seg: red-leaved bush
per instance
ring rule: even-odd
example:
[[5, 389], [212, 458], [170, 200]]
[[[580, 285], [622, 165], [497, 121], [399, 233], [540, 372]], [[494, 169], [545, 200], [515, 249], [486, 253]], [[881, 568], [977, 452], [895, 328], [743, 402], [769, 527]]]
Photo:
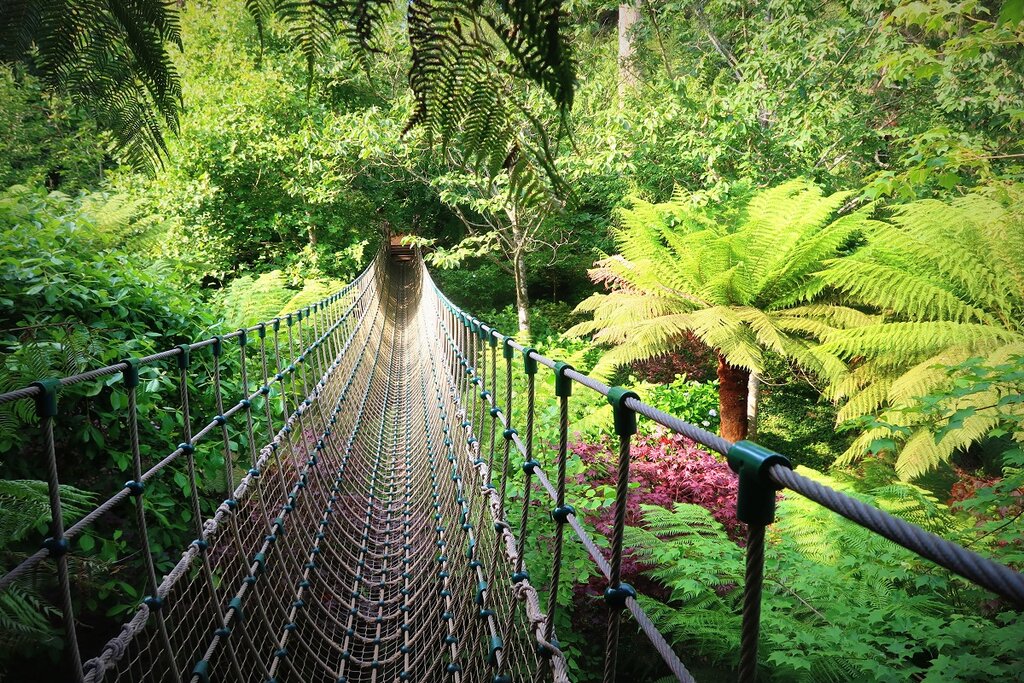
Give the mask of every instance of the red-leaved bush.
[[[642, 521], [641, 505], [657, 505], [668, 507], [677, 502], [696, 504], [705, 508], [722, 524], [731, 538], [738, 541], [742, 534], [742, 525], [736, 518], [736, 498], [739, 482], [726, 463], [698, 447], [691, 439], [675, 434], [664, 433], [649, 436], [637, 435], [631, 444], [630, 481], [639, 485], [629, 491], [626, 519], [628, 525], [640, 525]], [[597, 443], [575, 443], [570, 446], [571, 451], [580, 457], [586, 468], [578, 478], [578, 483], [596, 486], [615, 486], [617, 475], [617, 442], [607, 438]], [[589, 581], [574, 588], [573, 625], [578, 632], [599, 640], [605, 624], [607, 610], [599, 599], [607, 583], [603, 576], [595, 574]], [[648, 567], [637, 561], [627, 549], [622, 562], [622, 579], [644, 594], [661, 599], [668, 597], [668, 588], [642, 574]], [[591, 520], [600, 533], [610, 535], [614, 508], [607, 507]]]
[[[637, 525], [641, 522], [640, 505], [657, 505], [668, 507], [677, 502], [696, 504], [705, 508], [721, 523], [731, 537], [738, 539], [741, 535], [741, 524], [736, 520], [735, 509], [738, 481], [726, 463], [700, 448], [691, 440], [680, 435], [666, 433], [658, 435], [635, 437], [631, 447], [630, 480], [640, 486], [630, 490], [627, 506], [626, 524]], [[617, 444], [608, 438], [598, 443], [577, 443], [570, 446], [571, 451], [580, 457], [587, 469], [579, 478], [579, 484], [588, 483], [594, 486], [615, 485], [617, 476]], [[613, 511], [606, 507], [594, 522], [599, 531], [609, 534]]]

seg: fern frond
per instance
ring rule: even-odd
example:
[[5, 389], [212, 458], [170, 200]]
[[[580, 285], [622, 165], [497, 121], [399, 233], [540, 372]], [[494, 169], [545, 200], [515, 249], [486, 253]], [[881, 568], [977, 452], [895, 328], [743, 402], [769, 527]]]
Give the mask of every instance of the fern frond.
[[68, 95], [75, 103], [95, 110], [100, 127], [112, 132], [121, 156], [137, 167], [150, 168], [158, 164], [166, 150], [162, 126], [177, 131], [177, 116], [181, 103], [181, 88], [179, 78], [168, 50], [169, 45], [181, 46], [180, 28], [176, 6], [160, 0], [114, 0], [98, 3], [87, 0], [20, 0], [0, 4], [0, 61], [35, 61], [49, 86]]
[[0, 647], [4, 653], [8, 653], [28, 647], [51, 647], [60, 643], [60, 634], [50, 621], [60, 616], [59, 610], [48, 604], [35, 592], [26, 586], [16, 583], [0, 592]]
[[[820, 277], [854, 304], [871, 307], [887, 321], [825, 332], [823, 349], [846, 359], [858, 359], [858, 368], [834, 378], [827, 392], [835, 399], [849, 398], [837, 415], [841, 421], [880, 411], [883, 420], [910, 433], [902, 441], [897, 468], [903, 478], [917, 477], [986, 435], [993, 425], [991, 415], [981, 412], [964, 420], [938, 440], [934, 429], [943, 425], [926, 424], [909, 409], [924, 395], [941, 390], [951, 382], [948, 367], [972, 356], [995, 358], [1009, 348], [1024, 348], [1024, 249], [1024, 209], [1016, 199], [1004, 204], [977, 193], [948, 203], [934, 200], [919, 201], [894, 209], [888, 222], [872, 225], [867, 247], [846, 258], [831, 262]], [[856, 439], [842, 461], [855, 461], [875, 439], [886, 437], [873, 432]]]
[[814, 348], [815, 339], [830, 338], [835, 332], [876, 322], [876, 318], [849, 307], [831, 307], [814, 301], [824, 288], [818, 274], [826, 260], [835, 257], [855, 235], [869, 230], [871, 223], [869, 208], [835, 220], [834, 214], [849, 197], [843, 194], [827, 195], [809, 181], [797, 180], [759, 193], [750, 202], [739, 225], [718, 224], [683, 192], [676, 192], [670, 201], [655, 205], [637, 198], [617, 214], [619, 226], [614, 232], [620, 256], [602, 261], [590, 277], [612, 287], [611, 293], [590, 297], [576, 311], [593, 314], [593, 320], [575, 326], [570, 333], [590, 335], [616, 345], [599, 368], [651, 357], [669, 350], [690, 332], [734, 366], [762, 372], [765, 351], [773, 351], [804, 365], [806, 369], [829, 377], [844, 374], [843, 360], [836, 351], [822, 352]]
[[[0, 480], [0, 549], [9, 544], [23, 539], [37, 527], [44, 526], [50, 521], [51, 516], [47, 483], [35, 480]], [[67, 521], [73, 521], [87, 513], [95, 499], [94, 494], [66, 485], [61, 485], [60, 492], [63, 512]]]

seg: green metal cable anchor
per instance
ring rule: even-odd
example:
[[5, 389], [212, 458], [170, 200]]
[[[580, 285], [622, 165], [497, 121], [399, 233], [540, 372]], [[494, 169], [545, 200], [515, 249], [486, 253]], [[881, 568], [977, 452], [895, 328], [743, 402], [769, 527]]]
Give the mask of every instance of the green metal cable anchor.
[[564, 374], [566, 370], [574, 370], [574, 367], [562, 361], [555, 362], [554, 373], [555, 377], [554, 384], [555, 393], [556, 397], [567, 397], [572, 395], [572, 380]]
[[737, 519], [750, 525], [766, 526], [774, 521], [775, 513], [776, 492], [782, 488], [769, 478], [769, 470], [774, 465], [781, 465], [788, 468], [792, 468], [790, 461], [784, 456], [752, 442], [743, 440], [734, 444], [727, 453], [727, 460], [730, 468], [739, 475], [739, 487], [737, 499]]
[[616, 434], [620, 436], [631, 436], [637, 432], [636, 412], [625, 405], [626, 398], [633, 398], [639, 400], [639, 396], [633, 391], [618, 387], [613, 387], [608, 390], [607, 400], [613, 409], [614, 429]]

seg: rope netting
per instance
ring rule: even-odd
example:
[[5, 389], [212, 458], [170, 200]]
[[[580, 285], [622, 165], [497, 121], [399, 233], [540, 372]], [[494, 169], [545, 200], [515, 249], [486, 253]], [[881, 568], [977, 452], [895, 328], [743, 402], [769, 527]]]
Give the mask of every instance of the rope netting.
[[[608, 583], [604, 681], [615, 681], [620, 624], [627, 613], [679, 681], [694, 680], [621, 578], [631, 439], [640, 414], [727, 456], [739, 479], [738, 517], [748, 525], [743, 631], [738, 638], [741, 681], [755, 680], [766, 524], [773, 520], [776, 490], [787, 487], [1016, 603], [1024, 603], [1024, 576], [796, 473], [784, 457], [745, 441], [734, 444], [646, 405], [634, 393], [599, 382], [514, 341], [456, 307], [436, 289], [420, 259], [393, 261], [384, 253], [345, 289], [300, 311], [231, 334], [0, 395], [0, 402], [35, 399], [47, 467], [52, 524], [43, 546], [0, 577], [0, 591], [51, 565], [59, 586], [67, 665], [76, 681], [404, 681], [568, 681], [566, 663], [554, 628], [564, 543], [571, 537], [583, 545]], [[64, 520], [58, 474], [61, 456], [54, 434], [60, 388], [120, 374], [127, 396], [132, 478], [115, 494], [70, 526]], [[140, 544], [146, 597], [120, 631], [95, 652], [83, 652], [75, 616], [76, 594], [68, 563], [73, 541], [107, 514], [131, 510]], [[587, 532], [565, 494], [570, 400], [574, 383], [606, 395], [613, 408], [619, 455], [612, 532], [604, 552]], [[171, 570], [160, 576], [150, 541], [146, 485], [173, 470], [186, 474], [195, 538]], [[140, 431], [157, 429], [138, 415], [139, 374], [146, 367], [177, 376], [182, 443], [154, 463], [140, 446]], [[559, 424], [551, 473], [535, 457], [536, 377], [540, 366], [553, 370]], [[212, 446], [222, 451], [225, 501], [204, 519], [195, 454]], [[546, 585], [534, 586], [524, 558], [535, 509], [550, 518]], [[213, 393], [216, 410], [194, 433], [191, 405], [199, 372]], [[225, 381], [225, 358], [237, 364], [237, 384]], [[193, 355], [208, 351], [213, 361], [198, 370]]]

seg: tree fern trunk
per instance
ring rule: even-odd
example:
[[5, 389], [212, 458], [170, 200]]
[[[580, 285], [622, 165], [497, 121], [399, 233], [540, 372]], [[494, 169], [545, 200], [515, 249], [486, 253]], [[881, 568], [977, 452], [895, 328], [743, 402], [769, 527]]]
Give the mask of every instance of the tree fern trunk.
[[720, 427], [721, 436], [732, 441], [737, 441], [746, 438], [748, 425], [747, 402], [749, 371], [729, 364], [719, 353], [717, 374], [719, 379]]

